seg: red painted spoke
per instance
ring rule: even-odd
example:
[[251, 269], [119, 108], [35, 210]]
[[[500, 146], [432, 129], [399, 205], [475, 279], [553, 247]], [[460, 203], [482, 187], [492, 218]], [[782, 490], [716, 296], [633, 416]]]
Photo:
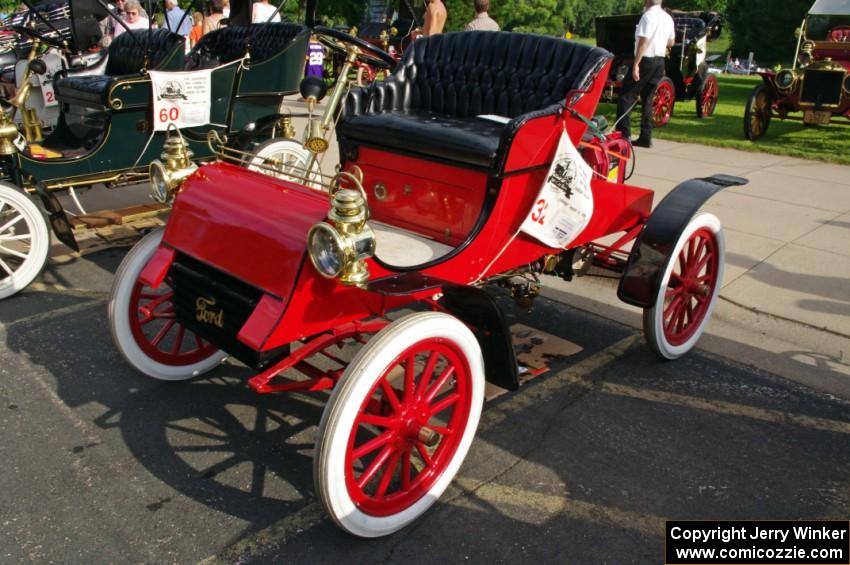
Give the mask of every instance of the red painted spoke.
[[410, 484], [411, 460], [412, 454], [410, 449], [403, 451], [402, 458], [402, 469], [401, 474], [402, 486], [402, 490], [408, 491]]
[[443, 436], [447, 437], [452, 435], [453, 431], [451, 429], [441, 426], [434, 425], [430, 424], [426, 424], [426, 427], [432, 430], [437, 432]]
[[682, 286], [670, 287], [668, 285], [668, 289], [665, 294], [665, 299], [670, 298], [672, 298], [682, 293], [683, 289], [683, 287]]
[[695, 276], [702, 272], [703, 268], [707, 265], [710, 260], [712, 256], [711, 252], [709, 251], [700, 260], [695, 266], [693, 271], [693, 275]]
[[438, 352], [434, 351], [429, 355], [428, 361], [427, 361], [417, 388], [416, 395], [417, 398], [422, 398], [428, 389], [429, 384], [436, 364], [439, 358]]
[[[695, 252], [694, 259], [702, 258], [706, 249], [707, 242], [704, 238], [700, 238], [700, 239]], [[690, 276], [695, 276], [699, 271], [693, 271]]]
[[185, 333], [185, 327], [182, 325], [178, 325], [178, 327], [171, 353], [175, 355], [179, 353], [182, 347], [183, 342]]
[[401, 406], [398, 398], [394, 390], [390, 385], [385, 376], [381, 381], [380, 385], [383, 392], [384, 397], [391, 406], [394, 412], [398, 414], [401, 410]]
[[679, 316], [679, 313], [683, 305], [683, 300], [680, 300], [672, 311], [670, 317], [665, 326], [669, 332], [674, 331], [675, 325], [677, 320]]
[[376, 490], [374, 496], [379, 497], [384, 496], [398, 464], [401, 458], [402, 453], [398, 451], [395, 451], [390, 458], [388, 463], [385, 468], [383, 474]]
[[[159, 295], [152, 295], [150, 301], [144, 304], [140, 304], [140, 306], [152, 312], [158, 307], [172, 298], [174, 292], [169, 292]], [[141, 298], [146, 298], [149, 297], [143, 294]]]
[[204, 347], [203, 340], [196, 334], [194, 334], [195, 338], [195, 341], [198, 349], [200, 349]]
[[424, 400], [430, 403], [455, 372], [455, 367], [452, 365], [446, 368], [425, 396]]
[[358, 420], [359, 423], [388, 428], [392, 427], [396, 423], [396, 419], [369, 413], [363, 413]]
[[404, 386], [403, 397], [405, 404], [409, 403], [414, 394], [415, 385], [414, 380], [415, 358], [415, 354], [409, 354], [405, 360]]
[[[687, 243], [687, 252], [686, 256], [688, 265], [691, 264], [694, 256], [694, 240], [690, 239]], [[684, 271], [683, 274], [687, 275], [687, 271]]]
[[682, 301], [684, 297], [676, 296], [665, 309], [663, 315], [663, 319], [667, 319], [670, 315], [678, 306]]
[[460, 394], [455, 392], [443, 398], [429, 409], [429, 414], [433, 416], [440, 413], [451, 406], [455, 404], [460, 398]]
[[177, 322], [173, 320], [169, 320], [151, 341], [151, 343], [154, 347], [158, 347], [159, 344], [169, 332], [176, 323]]
[[361, 458], [389, 442], [393, 437], [392, 432], [386, 431], [365, 443], [353, 451], [352, 456], [352, 460], [355, 461]]
[[693, 323], [694, 317], [694, 307], [691, 300], [689, 298], [687, 302], [686, 311], [687, 317], [686, 324], [689, 325]]
[[382, 450], [363, 472], [357, 480], [357, 486], [362, 490], [372, 479], [380, 468], [387, 460], [391, 454], [395, 451], [393, 447], [387, 444]]
[[426, 446], [421, 441], [416, 441], [416, 448], [426, 467], [431, 467], [433, 464], [433, 462], [429, 454], [428, 454]]
[[712, 279], [714, 275], [710, 273], [705, 275], [700, 276], [695, 279], [695, 282], [699, 283], [706, 282]]

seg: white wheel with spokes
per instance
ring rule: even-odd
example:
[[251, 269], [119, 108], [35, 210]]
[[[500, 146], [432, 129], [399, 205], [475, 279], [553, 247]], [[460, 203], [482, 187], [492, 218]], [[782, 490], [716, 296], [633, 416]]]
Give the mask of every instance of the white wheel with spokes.
[[160, 244], [164, 231], [160, 229], [148, 234], [137, 243], [125, 257], [116, 273], [108, 306], [108, 318], [114, 343], [127, 362], [137, 370], [158, 380], [175, 381], [185, 380], [204, 373], [218, 366], [227, 355], [177, 322], [172, 301], [173, 291], [166, 280], [156, 290], [148, 287], [138, 280], [140, 275]]
[[703, 333], [711, 316], [722, 282], [725, 258], [725, 240], [720, 222], [715, 215], [704, 213], [693, 218], [679, 237], [664, 271], [661, 284], [653, 306], [643, 310], [643, 326], [648, 344], [652, 350], [665, 359], [676, 359], [692, 349]]
[[347, 368], [325, 408], [319, 429], [314, 464], [314, 480], [319, 497], [331, 518], [344, 530], [361, 537], [378, 537], [395, 532], [419, 517], [438, 499], [457, 473], [470, 447], [481, 413], [484, 389], [484, 364], [479, 344], [470, 330], [457, 319], [444, 313], [427, 312], [408, 315], [387, 326], [362, 348]]
[[36, 278], [46, 264], [50, 243], [50, 236], [44, 216], [34, 202], [18, 188], [0, 181], [0, 299], [8, 297], [22, 290]]
[[311, 153], [303, 145], [292, 139], [285, 139], [273, 138], [262, 143], [255, 149], [249, 158], [248, 169], [268, 175], [273, 177], [302, 183], [312, 188], [321, 189], [321, 170], [318, 159], [314, 159], [309, 180], [304, 180], [307, 164], [310, 159]]

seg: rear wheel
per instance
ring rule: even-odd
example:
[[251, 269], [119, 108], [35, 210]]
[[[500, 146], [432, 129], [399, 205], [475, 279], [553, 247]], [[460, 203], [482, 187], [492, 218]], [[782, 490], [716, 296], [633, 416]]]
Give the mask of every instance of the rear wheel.
[[724, 269], [725, 243], [723, 232], [719, 221], [714, 215], [705, 213], [693, 218], [679, 237], [664, 271], [660, 287], [653, 306], [643, 310], [643, 326], [648, 344], [652, 350], [665, 359], [675, 359], [687, 353], [698, 341], [709, 320], [720, 289]]
[[8, 297], [22, 290], [36, 278], [46, 264], [50, 242], [50, 237], [44, 217], [39, 209], [29, 197], [16, 187], [0, 182], [0, 299]]
[[754, 89], [749, 98], [745, 108], [744, 123], [744, 131], [746, 139], [754, 141], [762, 137], [768, 129], [771, 117], [771, 113], [772, 97], [768, 88], [764, 84], [760, 84]]
[[399, 530], [420, 516], [437, 500], [456, 474], [466, 455], [476, 430], [483, 402], [484, 380], [483, 358], [477, 340], [468, 328], [454, 317], [441, 313], [415, 313], [400, 319], [379, 332], [357, 355], [348, 367], [326, 406], [320, 425], [314, 463], [314, 477], [318, 494], [328, 514], [343, 529], [358, 536], [377, 537]]
[[137, 370], [153, 378], [170, 381], [184, 380], [208, 371], [220, 364], [226, 355], [176, 321], [173, 299], [173, 292], [166, 279], [156, 290], [148, 287], [138, 280], [142, 271], [160, 244], [163, 234], [163, 230], [156, 230], [146, 236], [132, 248], [122, 262], [116, 274], [108, 307], [108, 315], [113, 341], [125, 360]]
[[262, 173], [270, 176], [295, 182], [301, 182], [313, 188], [321, 189], [321, 171], [318, 159], [313, 159], [312, 173], [305, 183], [306, 168], [312, 154], [303, 145], [292, 139], [273, 138], [262, 143], [255, 148], [248, 160], [248, 169]]
[[675, 102], [675, 88], [672, 80], [668, 77], [664, 77], [657, 87], [652, 100], [652, 105], [653, 111], [652, 115], [653, 127], [659, 128], [665, 126], [669, 121], [673, 113]]
[[712, 116], [716, 107], [719, 91], [717, 78], [713, 74], [707, 73], [700, 87], [696, 101], [696, 114], [699, 119]]

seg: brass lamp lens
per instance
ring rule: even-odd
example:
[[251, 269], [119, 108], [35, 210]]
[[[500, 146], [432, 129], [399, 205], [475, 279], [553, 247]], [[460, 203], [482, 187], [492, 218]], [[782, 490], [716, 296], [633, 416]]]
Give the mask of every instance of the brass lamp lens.
[[341, 272], [344, 265], [344, 253], [340, 236], [334, 228], [326, 223], [322, 222], [313, 226], [308, 235], [308, 250], [311, 261], [318, 272], [326, 278], [336, 278]]

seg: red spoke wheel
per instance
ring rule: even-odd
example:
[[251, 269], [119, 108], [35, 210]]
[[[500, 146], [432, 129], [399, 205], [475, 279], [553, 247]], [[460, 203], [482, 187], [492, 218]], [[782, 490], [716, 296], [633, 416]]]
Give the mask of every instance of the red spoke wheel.
[[772, 113], [772, 106], [773, 102], [771, 94], [769, 90], [765, 84], [760, 84], [754, 89], [749, 98], [745, 108], [744, 121], [744, 133], [747, 140], [754, 141], [764, 136], [768, 129]]
[[660, 287], [653, 306], [644, 310], [643, 324], [648, 344], [660, 357], [674, 359], [686, 354], [696, 343], [702, 334], [710, 317], [720, 289], [724, 269], [725, 243], [720, 221], [713, 214], [702, 214], [692, 219], [680, 236], [666, 265]]
[[707, 73], [700, 87], [696, 102], [696, 114], [699, 119], [712, 116], [716, 108], [719, 90], [717, 78], [713, 74]]
[[346, 531], [364, 537], [377, 537], [397, 531], [420, 516], [437, 500], [456, 474], [467, 453], [477, 427], [483, 401], [484, 379], [483, 359], [477, 340], [468, 328], [455, 318], [443, 313], [428, 312], [409, 315], [393, 323], [380, 332], [357, 354], [328, 402], [319, 429], [314, 470], [317, 493], [331, 518]]
[[673, 113], [675, 102], [675, 88], [672, 80], [668, 77], [664, 77], [657, 87], [652, 100], [652, 105], [653, 109], [652, 116], [653, 127], [659, 128], [665, 126], [669, 121]]
[[148, 288], [137, 279], [160, 244], [163, 230], [157, 230], [147, 235], [130, 251], [122, 262], [116, 274], [108, 307], [109, 321], [114, 343], [127, 362], [142, 373], [161, 380], [184, 380], [203, 373], [217, 366], [224, 359], [225, 354], [184, 327], [175, 318], [172, 291], [165, 282], [157, 289]]

